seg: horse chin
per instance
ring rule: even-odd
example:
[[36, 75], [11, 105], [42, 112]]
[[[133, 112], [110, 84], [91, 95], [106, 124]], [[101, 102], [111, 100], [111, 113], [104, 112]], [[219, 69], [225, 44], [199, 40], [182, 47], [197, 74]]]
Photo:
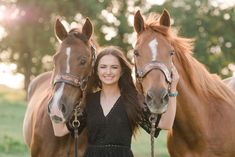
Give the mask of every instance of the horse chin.
[[149, 109], [151, 113], [156, 114], [162, 114], [166, 112], [167, 108], [168, 105], [162, 105], [159, 107], [158, 108], [156, 104], [150, 104], [152, 105], [147, 104]]

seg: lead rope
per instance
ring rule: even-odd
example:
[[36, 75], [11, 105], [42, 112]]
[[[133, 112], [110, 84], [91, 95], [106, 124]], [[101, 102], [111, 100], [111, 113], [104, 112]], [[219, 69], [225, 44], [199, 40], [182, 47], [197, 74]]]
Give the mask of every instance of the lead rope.
[[151, 133], [150, 131], [151, 139], [151, 157], [154, 157], [154, 137], [156, 129], [156, 126], [157, 116], [156, 116], [152, 114], [149, 118], [150, 124], [151, 122]]
[[78, 107], [77, 106], [74, 110], [74, 119], [72, 123], [72, 125], [74, 129], [74, 136], [75, 140], [74, 149], [74, 157], [78, 157], [78, 135], [79, 137], [78, 132], [78, 128], [80, 125], [80, 123], [78, 119], [78, 111], [80, 111], [80, 108]]

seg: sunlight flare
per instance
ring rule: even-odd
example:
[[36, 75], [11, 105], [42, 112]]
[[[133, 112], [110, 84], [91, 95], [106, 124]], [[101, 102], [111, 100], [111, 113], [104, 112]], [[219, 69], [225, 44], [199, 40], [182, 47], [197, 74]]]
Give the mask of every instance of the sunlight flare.
[[0, 85], [5, 85], [11, 88], [20, 89], [18, 88], [23, 88], [24, 77], [23, 75], [18, 73], [14, 73], [15, 69], [16, 71], [17, 66], [14, 64], [8, 64], [0, 63]]

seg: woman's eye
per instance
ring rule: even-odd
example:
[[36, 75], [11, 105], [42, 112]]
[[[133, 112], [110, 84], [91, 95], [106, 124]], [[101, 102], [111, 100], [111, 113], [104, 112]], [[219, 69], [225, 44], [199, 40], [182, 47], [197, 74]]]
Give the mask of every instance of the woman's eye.
[[111, 68], [115, 69], [118, 69], [118, 66], [114, 66]]

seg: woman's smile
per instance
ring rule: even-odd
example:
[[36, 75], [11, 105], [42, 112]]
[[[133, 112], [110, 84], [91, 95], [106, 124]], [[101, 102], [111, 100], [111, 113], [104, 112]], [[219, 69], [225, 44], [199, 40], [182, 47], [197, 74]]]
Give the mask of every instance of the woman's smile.
[[112, 55], [104, 55], [100, 60], [98, 67], [98, 75], [102, 83], [103, 84], [105, 85], [118, 84], [118, 81], [121, 75], [121, 68], [119, 60], [114, 56]]

